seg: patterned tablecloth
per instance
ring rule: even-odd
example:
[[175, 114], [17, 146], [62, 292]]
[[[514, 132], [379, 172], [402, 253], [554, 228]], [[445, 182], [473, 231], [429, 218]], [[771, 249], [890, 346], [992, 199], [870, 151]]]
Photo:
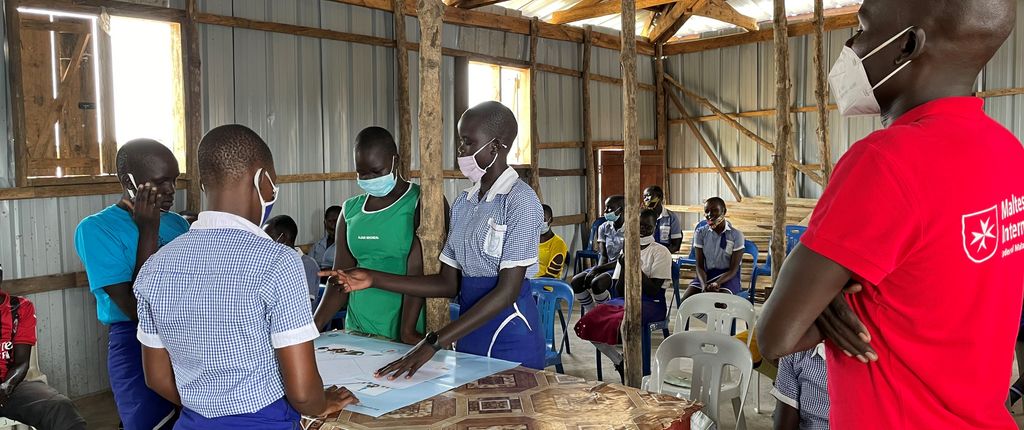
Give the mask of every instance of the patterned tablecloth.
[[524, 430], [572, 429], [587, 430], [610, 429], [665, 429], [681, 416], [686, 424], [690, 415], [701, 409], [699, 404], [669, 396], [653, 394], [616, 384], [589, 382], [576, 377], [520, 367], [481, 379], [440, 395], [376, 418], [349, 412], [344, 412], [323, 422], [315, 422], [308, 428], [325, 430], [342, 429], [375, 429]]

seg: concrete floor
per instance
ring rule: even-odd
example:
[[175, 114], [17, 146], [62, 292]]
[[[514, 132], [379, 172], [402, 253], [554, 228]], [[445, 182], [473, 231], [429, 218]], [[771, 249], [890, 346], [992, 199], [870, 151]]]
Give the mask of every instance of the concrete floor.
[[[744, 409], [748, 430], [772, 430], [772, 413], [775, 407], [775, 399], [769, 393], [771, 389], [771, 381], [754, 371], [754, 375], [761, 378], [759, 390], [756, 382], [752, 381]], [[89, 425], [89, 429], [106, 430], [113, 430], [117, 428], [118, 421], [112, 395], [106, 393], [75, 401]], [[572, 354], [563, 354], [563, 362], [565, 373], [591, 380], [597, 380], [595, 350], [590, 343], [579, 339], [572, 332], [569, 337]], [[722, 422], [721, 429], [735, 429], [735, 419], [731, 405], [725, 404], [720, 412]], [[608, 359], [602, 359], [605, 381], [618, 382], [618, 375]], [[1020, 429], [1024, 429], [1024, 401], [1014, 408], [1014, 417]], [[659, 332], [652, 335], [652, 348], [656, 350], [663, 340], [663, 335]], [[755, 391], [760, 392], [760, 411], [755, 413]], [[580, 317], [578, 309], [570, 320], [569, 331]], [[561, 327], [556, 325], [556, 337], [561, 340]], [[760, 314], [760, 305], [756, 309]]]

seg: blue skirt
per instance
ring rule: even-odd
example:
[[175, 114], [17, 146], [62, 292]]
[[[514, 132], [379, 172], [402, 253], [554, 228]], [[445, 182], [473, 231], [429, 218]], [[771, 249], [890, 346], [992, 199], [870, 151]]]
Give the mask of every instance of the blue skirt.
[[[504, 309], [497, 315], [483, 325], [457, 341], [456, 351], [521, 363], [523, 366], [539, 370], [544, 368], [545, 346], [536, 302], [532, 296], [529, 281], [524, 279], [516, 302], [511, 306]], [[495, 289], [498, 281], [498, 277], [463, 277], [457, 302], [460, 306], [460, 316], [466, 313], [483, 297]]]
[[183, 408], [181, 415], [173, 429], [177, 430], [232, 430], [236, 429], [257, 430], [287, 430], [300, 429], [300, 415], [285, 399], [282, 398], [254, 413], [235, 415], [213, 418], [207, 418], [187, 408]]
[[146, 385], [141, 356], [142, 346], [137, 339], [137, 322], [119, 322], [109, 325], [108, 366], [109, 378], [119, 416], [126, 430], [146, 429], [146, 430], [170, 428], [174, 423], [175, 406], [152, 390]]
[[[720, 285], [722, 288], [726, 289], [733, 294], [738, 294], [742, 291], [742, 286], [739, 273], [738, 274], [725, 283]], [[714, 278], [728, 272], [728, 269], [705, 269], [708, 279]], [[695, 278], [690, 284], [690, 286], [703, 290], [703, 286], [701, 285], [699, 280]]]

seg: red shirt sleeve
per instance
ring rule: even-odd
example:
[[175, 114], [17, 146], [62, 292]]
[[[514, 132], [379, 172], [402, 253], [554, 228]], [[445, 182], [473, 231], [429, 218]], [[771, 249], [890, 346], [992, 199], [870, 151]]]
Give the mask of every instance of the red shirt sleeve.
[[875, 137], [855, 144], [838, 163], [831, 180], [815, 209], [806, 233], [801, 240], [802, 244], [851, 271], [867, 282], [877, 285], [894, 270], [911, 249], [920, 231], [914, 205], [907, 189], [909, 183], [901, 178], [895, 163], [878, 146], [877, 141], [886, 137], [885, 133], [877, 133]]
[[20, 303], [18, 311], [19, 318], [17, 331], [13, 339], [13, 344], [35, 345], [37, 341], [36, 330], [36, 317], [33, 303], [26, 298], [20, 298]]

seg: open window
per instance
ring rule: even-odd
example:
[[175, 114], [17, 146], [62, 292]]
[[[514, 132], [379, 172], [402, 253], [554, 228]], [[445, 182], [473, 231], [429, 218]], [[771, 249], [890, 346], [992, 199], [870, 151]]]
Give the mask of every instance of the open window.
[[42, 178], [91, 177], [116, 174], [116, 151], [120, 145], [134, 138], [147, 137], [161, 141], [174, 152], [182, 169], [185, 165], [184, 87], [183, 82], [180, 27], [177, 23], [103, 15], [95, 15], [18, 7], [20, 21], [21, 57], [20, 75], [24, 114], [25, 166], [20, 166], [19, 173], [30, 181]]
[[529, 70], [470, 61], [468, 67], [468, 106], [471, 107], [486, 101], [499, 101], [510, 109], [514, 114], [517, 120], [519, 128], [516, 139], [509, 153], [508, 165], [531, 165], [531, 146], [530, 101], [529, 97], [530, 79]]

